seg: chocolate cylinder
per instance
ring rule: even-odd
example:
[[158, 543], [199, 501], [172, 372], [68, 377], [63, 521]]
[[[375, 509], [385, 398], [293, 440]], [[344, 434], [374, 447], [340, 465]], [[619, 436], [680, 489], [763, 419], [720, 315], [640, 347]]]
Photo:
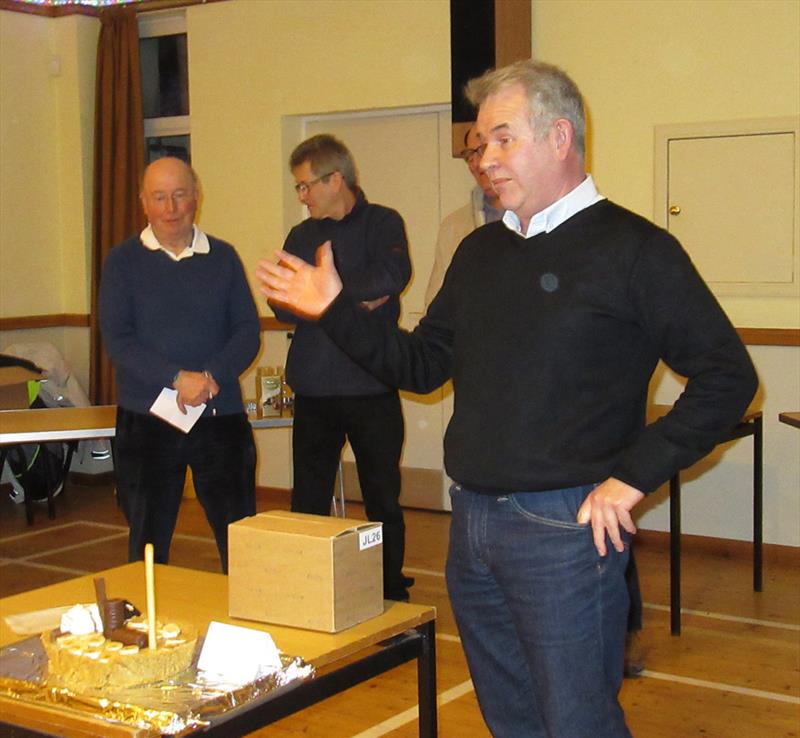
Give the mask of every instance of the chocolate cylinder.
[[112, 631], [123, 628], [125, 623], [126, 617], [125, 601], [123, 599], [115, 598], [106, 601], [103, 620], [104, 624], [104, 633], [107, 638]]
[[112, 630], [106, 637], [110, 640], [118, 641], [126, 645], [136, 645], [140, 648], [146, 647], [148, 643], [148, 637], [147, 633], [122, 627]]

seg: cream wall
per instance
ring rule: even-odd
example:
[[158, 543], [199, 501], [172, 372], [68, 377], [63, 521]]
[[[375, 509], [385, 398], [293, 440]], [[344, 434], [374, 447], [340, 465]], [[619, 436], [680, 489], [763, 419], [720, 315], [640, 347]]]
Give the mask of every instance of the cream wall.
[[[655, 125], [799, 115], [800, 107], [800, 4], [794, 0], [533, 0], [533, 55], [563, 67], [573, 76], [587, 99], [591, 130], [591, 169], [602, 193], [644, 216], [653, 218], [653, 133]], [[800, 327], [800, 303], [797, 299], [724, 297], [720, 300], [736, 325], [759, 327]]]
[[[449, 51], [449, 4], [447, 0], [317, 0], [313, 2], [255, 2], [248, 0], [231, 1], [187, 8], [190, 64], [190, 97], [193, 162], [201, 177], [205, 194], [201, 221], [208, 230], [234, 242], [250, 272], [257, 259], [281, 246], [284, 238], [283, 197], [292, 192], [285, 185], [286, 163], [281, 151], [282, 115], [395, 107], [447, 102], [450, 94]], [[397, 166], [414, 152], [414, 141], [397, 141]], [[260, 311], [270, 313], [261, 300]]]
[[[337, 0], [267, 2], [232, 0], [188, 9], [193, 151], [208, 196], [202, 213], [204, 226], [235, 242], [248, 262], [272, 248], [283, 239], [281, 124], [282, 115], [444, 102], [449, 98], [449, 25], [447, 0]], [[593, 173], [605, 194], [645, 215], [653, 215], [653, 126], [666, 123], [797, 115], [800, 108], [800, 4], [791, 0], [647, 0], [537, 0], [533, 4], [533, 50], [536, 55], [564, 66], [577, 79], [589, 102]], [[0, 316], [87, 311], [94, 65], [98, 20], [80, 15], [54, 19], [0, 10], [0, 298]], [[737, 325], [798, 326], [800, 319], [796, 300], [724, 298], [725, 305]], [[413, 154], [413, 143], [398, 142], [398, 159]], [[37, 289], [18, 289], [34, 273]], [[50, 70], [54, 60], [61, 67], [57, 77]]]
[[0, 10], [0, 214], [0, 316], [60, 313], [86, 313], [89, 305], [88, 258], [91, 234], [91, 181], [95, 51], [99, 23], [96, 19], [77, 15], [56, 19]]
[[[55, 19], [0, 10], [0, 317], [88, 312], [90, 303], [91, 197], [95, 59], [99, 22], [94, 18], [76, 15]], [[54, 344], [68, 360], [84, 389], [88, 386], [88, 330], [76, 328], [51, 328], [42, 330], [0, 331], [0, 348], [13, 343], [44, 341]]]
[[53, 22], [48, 19], [24, 14], [0, 11], [0, 173], [0, 316], [61, 312], [62, 298], [61, 238], [56, 163], [58, 159], [58, 118], [54, 92], [55, 82], [48, 69], [54, 48]]
[[96, 19], [84, 16], [74, 15], [59, 20], [54, 26], [56, 53], [60, 70], [55, 84], [58, 127], [58, 169], [59, 214], [62, 238], [61, 274], [62, 292], [62, 310], [66, 313], [88, 313], [91, 300], [91, 267], [94, 118], [96, 55], [99, 23]]
[[[282, 115], [444, 102], [449, 98], [449, 25], [447, 0], [335, 0], [267, 2], [234, 0], [187, 9], [194, 158], [208, 195], [202, 214], [205, 227], [235, 242], [248, 262], [272, 248], [283, 239], [281, 123]], [[653, 215], [653, 126], [666, 123], [797, 115], [800, 107], [800, 4], [791, 0], [647, 0], [537, 0], [533, 4], [533, 50], [536, 55], [564, 66], [577, 79], [589, 102], [592, 147], [591, 168], [604, 193], [646, 216]], [[98, 20], [81, 15], [52, 19], [0, 10], [0, 316], [87, 311], [94, 65]], [[800, 310], [795, 301], [724, 299], [734, 322], [775, 327], [800, 325]], [[398, 142], [398, 160], [413, 153], [413, 142]], [[19, 289], [35, 273], [37, 289]], [[61, 69], [55, 77], [50, 69], [54, 59]]]

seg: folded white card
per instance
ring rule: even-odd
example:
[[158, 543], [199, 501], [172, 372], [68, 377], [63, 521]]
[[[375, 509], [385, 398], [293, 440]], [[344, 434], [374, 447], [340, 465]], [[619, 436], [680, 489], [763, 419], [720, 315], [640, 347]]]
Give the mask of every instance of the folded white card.
[[188, 433], [202, 414], [206, 406], [205, 403], [197, 406], [186, 406], [186, 414], [182, 413], [177, 404], [177, 390], [164, 387], [151, 407], [150, 412], [182, 431]]
[[212, 621], [209, 625], [198, 661], [197, 668], [206, 680], [241, 685], [251, 682], [263, 675], [282, 669], [280, 653], [269, 633], [263, 631]]

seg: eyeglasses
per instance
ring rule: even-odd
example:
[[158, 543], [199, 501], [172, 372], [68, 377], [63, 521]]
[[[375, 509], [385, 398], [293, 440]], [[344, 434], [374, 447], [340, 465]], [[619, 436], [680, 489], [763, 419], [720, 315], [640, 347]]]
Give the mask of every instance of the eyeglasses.
[[295, 192], [299, 195], [305, 195], [309, 192], [311, 187], [322, 180], [332, 175], [335, 171], [331, 171], [316, 178], [312, 180], [305, 182], [301, 182], [297, 183], [294, 187]]
[[485, 143], [476, 148], [465, 148], [460, 152], [460, 156], [464, 161], [471, 164], [473, 160], [476, 156], [479, 160], [483, 155], [486, 147]]

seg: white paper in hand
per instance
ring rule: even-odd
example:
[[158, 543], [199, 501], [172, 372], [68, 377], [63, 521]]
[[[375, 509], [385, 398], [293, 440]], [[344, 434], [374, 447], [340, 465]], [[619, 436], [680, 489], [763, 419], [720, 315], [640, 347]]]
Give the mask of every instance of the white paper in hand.
[[185, 416], [179, 409], [177, 403], [177, 390], [164, 387], [151, 407], [150, 412], [165, 421], [187, 434], [202, 414], [206, 406], [205, 403], [197, 406], [187, 406]]

